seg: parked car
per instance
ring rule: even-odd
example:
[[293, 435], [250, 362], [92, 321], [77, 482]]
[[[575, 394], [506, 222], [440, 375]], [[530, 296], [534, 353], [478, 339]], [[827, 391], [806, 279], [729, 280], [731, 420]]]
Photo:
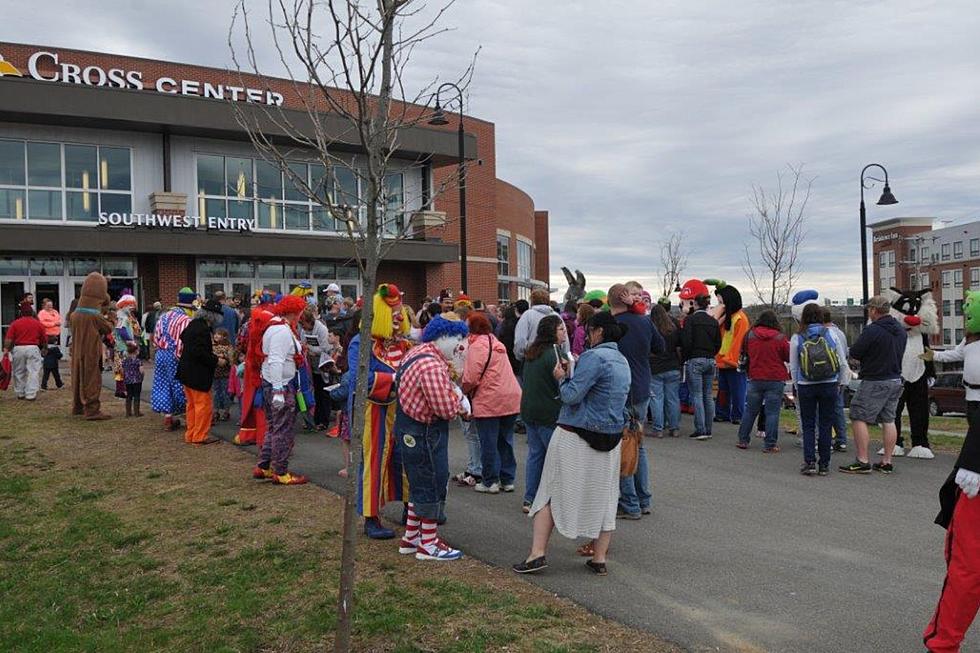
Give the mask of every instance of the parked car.
[[955, 371], [951, 372], [942, 372], [937, 375], [936, 382], [929, 390], [929, 409], [930, 415], [939, 416], [949, 412], [962, 413], [966, 412], [965, 388], [962, 383], [962, 371]]

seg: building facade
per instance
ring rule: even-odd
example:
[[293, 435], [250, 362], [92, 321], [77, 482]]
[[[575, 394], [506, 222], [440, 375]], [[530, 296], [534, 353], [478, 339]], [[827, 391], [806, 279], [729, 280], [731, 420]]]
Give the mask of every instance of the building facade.
[[895, 287], [914, 290], [931, 288], [939, 309], [940, 319], [940, 333], [933, 338], [933, 344], [947, 346], [958, 344], [964, 337], [963, 299], [966, 290], [980, 290], [980, 221], [935, 229], [935, 218], [896, 218], [870, 225], [873, 236], [873, 261], [875, 294], [884, 288]]
[[[329, 137], [333, 155], [345, 164], [328, 168], [316, 152], [297, 147], [286, 171], [265, 160], [252, 144], [241, 120], [254, 121], [274, 142], [287, 143], [287, 135], [268, 116], [279, 116], [302, 129], [312, 129], [312, 120], [292, 82], [190, 65], [33, 45], [0, 43], [0, 326], [12, 321], [16, 303], [24, 293], [50, 298], [65, 312], [88, 271], [99, 270], [110, 278], [110, 294], [132, 289], [142, 308], [157, 300], [173, 304], [178, 289], [189, 285], [205, 296], [218, 290], [246, 296], [264, 287], [284, 292], [309, 279], [319, 291], [334, 282], [351, 298], [365, 293], [344, 224], [298, 188], [302, 183], [364, 221], [363, 153], [340, 117], [325, 115], [317, 121]], [[392, 245], [378, 278], [401, 285], [411, 305], [460, 285], [459, 208], [456, 179], [458, 115], [446, 127], [412, 126], [402, 131], [384, 183]], [[495, 125], [463, 115], [467, 200], [467, 267], [470, 296], [490, 302], [527, 296], [533, 286], [548, 285], [548, 212], [536, 210], [528, 194], [496, 177]], [[407, 107], [421, 115], [425, 107]]]

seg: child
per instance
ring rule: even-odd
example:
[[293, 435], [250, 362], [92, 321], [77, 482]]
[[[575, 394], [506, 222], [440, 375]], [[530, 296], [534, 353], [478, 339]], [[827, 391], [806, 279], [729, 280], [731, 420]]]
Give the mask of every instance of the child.
[[136, 341], [130, 341], [126, 343], [127, 354], [121, 364], [122, 371], [126, 392], [126, 417], [141, 417], [140, 406], [140, 398], [144, 376], [142, 367], [143, 363], [139, 357], [140, 347]]
[[[345, 410], [341, 408], [338, 415], [338, 425], [335, 427], [337, 435], [333, 435], [333, 428], [328, 433], [328, 437], [335, 437], [339, 436], [342, 442], [342, 448], [345, 467], [338, 470], [338, 476], [345, 478], [348, 476], [346, 467], [350, 457], [350, 423]], [[329, 387], [333, 388], [329, 391], [330, 399], [335, 405], [346, 406], [348, 397], [349, 372], [345, 372], [338, 384]]]
[[213, 352], [218, 361], [214, 376], [213, 386], [214, 421], [227, 421], [230, 415], [229, 411], [231, 400], [228, 391], [229, 374], [235, 363], [234, 349], [230, 343], [228, 330], [224, 328], [217, 328], [213, 336]]
[[41, 384], [42, 390], [48, 390], [47, 385], [49, 376], [53, 376], [58, 389], [62, 388], [64, 384], [61, 379], [59, 369], [59, 361], [63, 356], [56, 339], [50, 339], [43, 361], [43, 376]]

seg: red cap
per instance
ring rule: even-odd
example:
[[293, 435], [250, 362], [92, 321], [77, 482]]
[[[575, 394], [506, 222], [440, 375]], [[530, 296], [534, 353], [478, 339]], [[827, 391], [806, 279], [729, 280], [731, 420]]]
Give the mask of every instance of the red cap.
[[682, 286], [679, 296], [681, 300], [692, 300], [699, 296], [706, 296], [710, 295], [707, 285], [703, 281], [696, 279], [692, 279], [685, 282]]

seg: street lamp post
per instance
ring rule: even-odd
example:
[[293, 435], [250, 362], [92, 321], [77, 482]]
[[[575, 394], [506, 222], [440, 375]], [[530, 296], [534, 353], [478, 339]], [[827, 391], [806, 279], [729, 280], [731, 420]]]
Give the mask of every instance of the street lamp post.
[[[867, 237], [866, 210], [864, 196], [864, 190], [872, 186], [866, 186], [866, 180], [885, 184], [882, 194], [876, 205], [893, 205], [899, 203], [890, 190], [887, 171], [881, 164], [873, 163], [866, 166], [862, 169], [860, 179], [861, 192], [860, 211], [861, 246], [862, 272], [862, 279], [863, 289], [862, 304], [865, 308], [865, 317], [867, 317], [867, 311], [866, 306], [869, 299], [869, 287], [867, 253]], [[884, 175], [884, 180], [865, 176], [866, 170], [873, 167], [880, 168]]]
[[436, 103], [433, 116], [429, 121], [429, 125], [447, 125], [449, 121], [442, 109], [439, 99], [441, 91], [445, 88], [452, 88], [459, 94], [458, 154], [458, 187], [460, 211], [459, 237], [460, 241], [460, 293], [467, 293], [467, 248], [466, 225], [467, 220], [466, 205], [466, 185], [465, 181], [466, 171], [464, 160], [463, 94], [459, 86], [451, 82], [447, 82], [440, 85], [435, 94]]

